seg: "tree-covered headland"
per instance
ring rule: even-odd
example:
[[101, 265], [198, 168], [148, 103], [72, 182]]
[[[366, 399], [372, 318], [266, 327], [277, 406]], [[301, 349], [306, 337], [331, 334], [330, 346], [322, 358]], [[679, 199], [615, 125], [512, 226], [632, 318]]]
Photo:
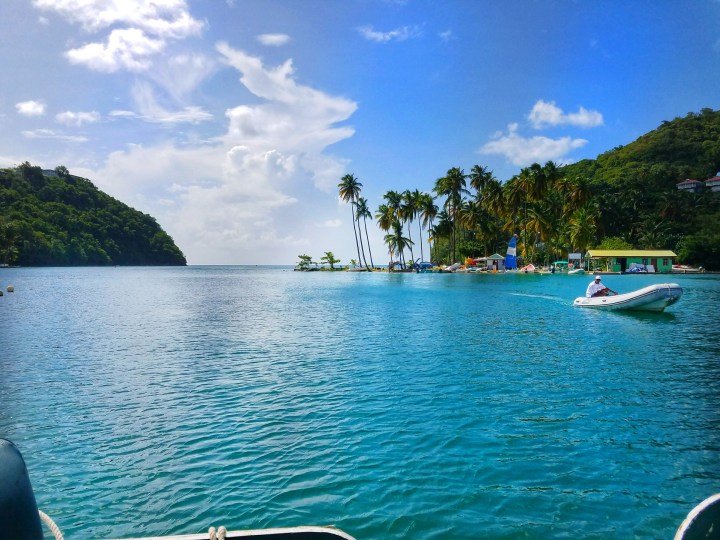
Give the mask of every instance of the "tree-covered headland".
[[186, 265], [186, 259], [169, 235], [163, 231], [154, 218], [131, 208], [97, 189], [89, 180], [70, 174], [65, 166], [57, 166], [54, 171], [45, 171], [26, 162], [16, 168], [0, 169], [0, 264], [28, 266], [143, 265]]
[[[420, 259], [441, 263], [463, 262], [464, 258], [503, 253], [511, 235], [518, 234], [518, 252], [526, 262], [545, 264], [591, 248], [621, 249], [669, 249], [676, 252], [680, 262], [720, 271], [720, 191], [713, 192], [707, 185], [698, 192], [679, 191], [676, 185], [686, 179], [705, 181], [720, 172], [720, 112], [704, 108], [700, 113], [694, 113], [669, 121], [626, 146], [615, 148], [595, 158], [564, 166], [549, 162], [526, 167], [507, 181], [501, 183], [486, 166], [476, 165], [468, 171], [455, 167], [436, 180], [430, 192], [388, 190], [374, 215], [378, 227], [384, 232], [390, 258], [402, 265]], [[367, 265], [363, 250], [363, 231], [358, 224], [366, 201], [360, 197], [362, 184], [352, 175], [346, 175], [338, 186], [341, 197], [352, 205], [358, 259]]]

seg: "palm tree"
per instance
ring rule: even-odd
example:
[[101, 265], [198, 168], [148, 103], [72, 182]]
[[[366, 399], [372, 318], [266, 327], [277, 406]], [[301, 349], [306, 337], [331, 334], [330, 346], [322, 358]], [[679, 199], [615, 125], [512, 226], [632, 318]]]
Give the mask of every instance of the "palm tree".
[[586, 205], [574, 212], [569, 221], [569, 226], [570, 240], [573, 247], [583, 253], [585, 253], [595, 237], [597, 217], [599, 208], [593, 205]]
[[[438, 208], [434, 203], [432, 196], [428, 193], [420, 193], [419, 204], [419, 216], [420, 218], [419, 223], [429, 231], [432, 227], [434, 218], [438, 215]], [[424, 257], [422, 254], [422, 236], [421, 238], [421, 255], [424, 261]], [[432, 253], [432, 246], [431, 244], [430, 249]], [[432, 254], [429, 256], [432, 260]], [[430, 242], [430, 238], [428, 238], [428, 242]]]
[[375, 215], [378, 225], [380, 229], [387, 233], [391, 229], [394, 218], [393, 211], [389, 206], [385, 204], [381, 204], [378, 208]]
[[479, 165], [475, 165], [471, 170], [469, 176], [470, 182], [470, 186], [478, 192], [478, 194], [483, 191], [491, 180], [495, 180], [493, 173], [493, 171], [488, 170], [487, 167], [483, 167]]
[[412, 192], [406, 190], [402, 195], [402, 202], [400, 208], [399, 214], [403, 221], [403, 222], [408, 224], [408, 237], [411, 241], [410, 244], [411, 260], [414, 261], [414, 256], [412, 248], [413, 243], [412, 241], [410, 224], [413, 222], [416, 214], [416, 207], [415, 198]]
[[367, 199], [359, 197], [356, 204], [356, 219], [359, 220], [362, 216], [363, 220], [368, 250], [371, 262], [371, 267], [374, 268], [374, 261], [373, 263], [369, 237], [367, 229], [367, 218], [373, 218], [369, 209]]
[[345, 202], [351, 202], [352, 219], [358, 259], [361, 260], [356, 224], [354, 204], [359, 197], [361, 191], [362, 185], [353, 174], [346, 174], [341, 179], [341, 181], [338, 185], [340, 198]]
[[391, 260], [397, 252], [399, 255], [399, 260], [402, 266], [405, 267], [405, 261], [403, 253], [405, 248], [411, 246], [413, 242], [409, 239], [402, 236], [402, 225], [399, 220], [395, 220], [392, 224], [393, 233], [385, 236], [385, 242], [388, 246]]
[[445, 207], [451, 219], [452, 225], [451, 247], [453, 262], [455, 262], [456, 250], [456, 226], [457, 214], [462, 202], [464, 195], [469, 194], [466, 181], [467, 177], [462, 169], [456, 167], [451, 169], [447, 172], [445, 177], [436, 180], [434, 190], [438, 196], [446, 196]]

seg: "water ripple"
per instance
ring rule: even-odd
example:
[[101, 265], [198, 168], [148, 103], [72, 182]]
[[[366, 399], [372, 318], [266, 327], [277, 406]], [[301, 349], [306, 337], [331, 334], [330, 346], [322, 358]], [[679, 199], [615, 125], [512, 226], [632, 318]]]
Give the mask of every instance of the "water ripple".
[[[720, 280], [713, 276], [678, 276], [686, 292], [676, 309], [664, 314], [623, 314], [578, 310], [570, 304], [586, 285], [569, 276], [451, 275], [304, 273], [236, 267], [194, 267], [178, 269], [7, 269], [17, 292], [0, 298], [0, 328], [5, 349], [0, 357], [0, 434], [14, 440], [24, 451], [40, 506], [60, 523], [66, 537], [121, 537], [202, 532], [211, 524], [239, 528], [333, 523], [359, 538], [545, 538], [670, 537], [691, 506], [718, 490], [720, 437], [720, 331], [705, 322], [720, 302]], [[646, 286], [659, 276], [607, 277], [615, 290]]]

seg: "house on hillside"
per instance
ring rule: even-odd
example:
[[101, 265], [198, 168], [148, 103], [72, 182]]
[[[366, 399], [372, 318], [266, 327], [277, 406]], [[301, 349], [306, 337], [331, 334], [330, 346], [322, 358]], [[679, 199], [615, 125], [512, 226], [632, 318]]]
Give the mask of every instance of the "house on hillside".
[[715, 176], [702, 181], [691, 179], [686, 179], [676, 184], [676, 190], [697, 193], [702, 191], [705, 186], [713, 192], [720, 192], [720, 171]]
[[681, 182], [677, 183], [676, 186], [679, 191], [685, 191], [689, 192], [698, 193], [702, 190], [705, 185], [705, 183], [701, 181], [692, 179], [686, 179]]
[[705, 185], [713, 192], [720, 192], [720, 172], [719, 174], [713, 177], [708, 179], [705, 181]]
[[593, 249], [588, 251], [586, 258], [590, 270], [625, 273], [633, 269], [641, 269], [648, 272], [671, 273], [673, 262], [677, 256], [672, 250], [599, 250]]

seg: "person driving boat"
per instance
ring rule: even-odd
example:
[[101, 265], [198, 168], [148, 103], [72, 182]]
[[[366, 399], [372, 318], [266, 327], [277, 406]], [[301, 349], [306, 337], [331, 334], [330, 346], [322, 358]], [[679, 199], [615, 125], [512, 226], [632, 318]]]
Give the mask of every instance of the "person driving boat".
[[601, 276], [596, 275], [593, 282], [588, 285], [586, 292], [586, 297], [589, 298], [594, 297], [607, 296], [611, 293], [618, 294], [617, 292], [605, 286], [601, 281]]

